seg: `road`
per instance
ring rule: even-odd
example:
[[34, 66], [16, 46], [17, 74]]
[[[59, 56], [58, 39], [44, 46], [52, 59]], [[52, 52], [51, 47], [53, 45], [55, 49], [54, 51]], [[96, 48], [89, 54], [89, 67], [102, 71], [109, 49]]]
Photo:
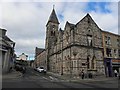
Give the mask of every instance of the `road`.
[[36, 71], [35, 71], [31, 68], [27, 68], [27, 73], [26, 71], [25, 77], [21, 77], [17, 75], [15, 76], [16, 75], [12, 76], [8, 75], [8, 76], [3, 78], [2, 84], [2, 88], [118, 88], [118, 81], [117, 79], [113, 80], [98, 81], [86, 82], [84, 80], [79, 82], [72, 82], [61, 80], [52, 76], [51, 76], [47, 74], [46, 75], [39, 73]]

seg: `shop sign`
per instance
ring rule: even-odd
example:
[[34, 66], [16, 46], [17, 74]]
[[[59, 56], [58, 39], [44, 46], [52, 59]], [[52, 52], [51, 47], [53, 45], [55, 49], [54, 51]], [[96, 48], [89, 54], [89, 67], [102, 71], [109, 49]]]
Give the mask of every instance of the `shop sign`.
[[120, 62], [120, 60], [118, 59], [114, 60], [111, 61], [113, 62]]

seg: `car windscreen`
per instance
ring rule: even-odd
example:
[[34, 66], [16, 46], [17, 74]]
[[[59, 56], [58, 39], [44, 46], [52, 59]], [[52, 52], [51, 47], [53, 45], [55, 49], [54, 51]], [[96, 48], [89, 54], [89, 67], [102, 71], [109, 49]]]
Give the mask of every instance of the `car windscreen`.
[[40, 67], [40, 69], [45, 69], [42, 67]]

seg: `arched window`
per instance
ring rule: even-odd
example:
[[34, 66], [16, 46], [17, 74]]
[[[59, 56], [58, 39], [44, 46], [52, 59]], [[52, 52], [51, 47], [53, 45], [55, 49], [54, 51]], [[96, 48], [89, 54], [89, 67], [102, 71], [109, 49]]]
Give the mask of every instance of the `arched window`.
[[90, 56], [88, 54], [87, 59], [87, 69], [91, 68], [89, 67], [90, 65], [89, 64]]
[[92, 35], [87, 35], [88, 46], [92, 46]]
[[53, 33], [53, 36], [55, 36], [55, 30]]
[[51, 31], [51, 36], [55, 36], [55, 31]]
[[51, 36], [53, 36], [53, 31], [51, 31]]
[[94, 69], [95, 67], [95, 56], [93, 56], [91, 63], [91, 68]]

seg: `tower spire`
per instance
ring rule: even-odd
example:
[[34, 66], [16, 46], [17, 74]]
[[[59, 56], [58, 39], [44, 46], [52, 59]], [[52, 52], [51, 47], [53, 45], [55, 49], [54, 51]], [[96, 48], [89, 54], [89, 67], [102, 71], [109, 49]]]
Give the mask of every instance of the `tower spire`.
[[59, 22], [56, 14], [54, 9], [55, 5], [53, 5], [53, 9], [48, 21], [47, 24], [50, 22], [52, 22], [58, 24], [59, 24]]

